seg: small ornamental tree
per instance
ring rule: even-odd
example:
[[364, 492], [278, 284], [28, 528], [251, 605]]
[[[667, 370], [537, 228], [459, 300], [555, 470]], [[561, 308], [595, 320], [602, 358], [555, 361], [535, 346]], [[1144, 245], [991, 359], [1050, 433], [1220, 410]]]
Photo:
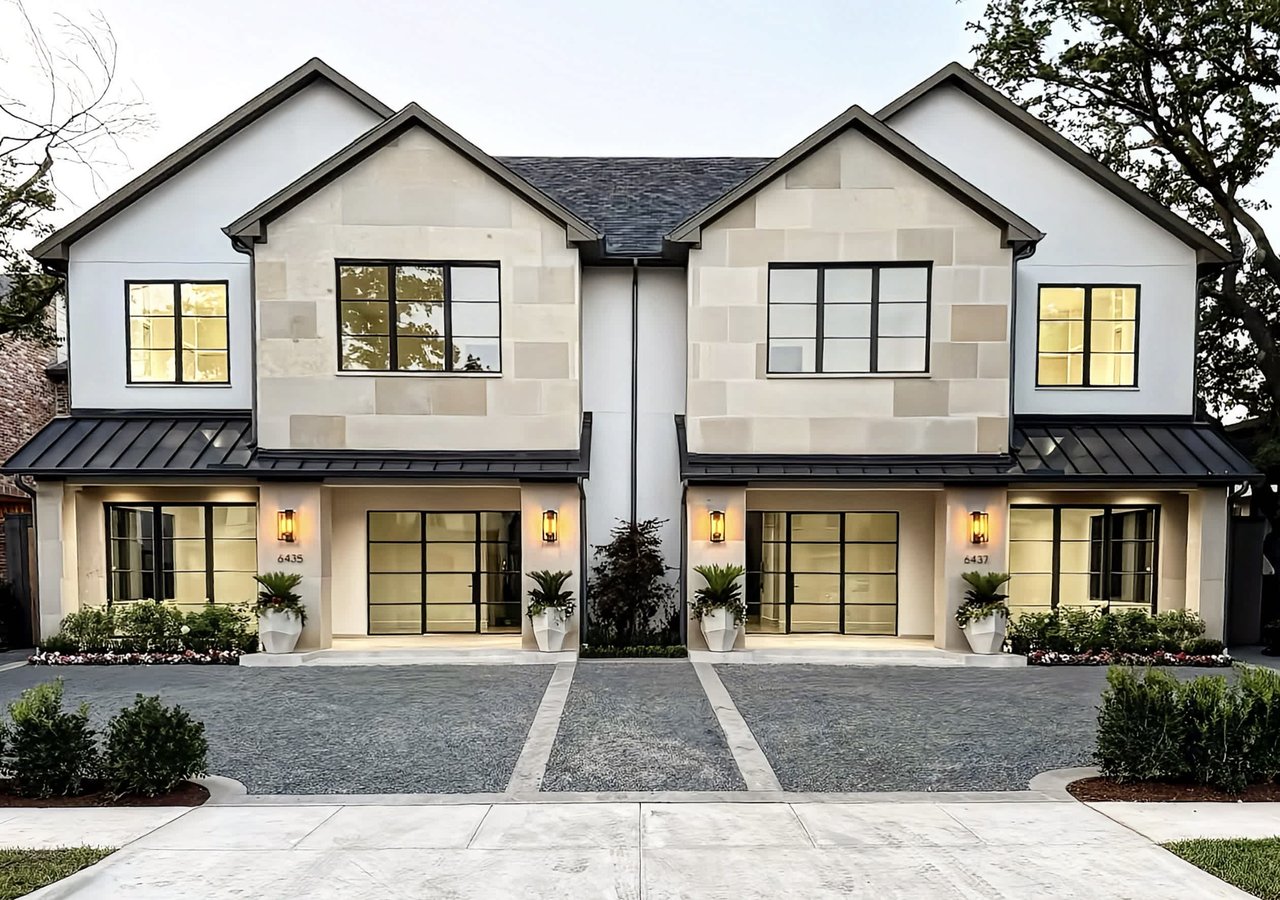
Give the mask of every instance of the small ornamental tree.
[[668, 568], [662, 555], [660, 530], [665, 520], [649, 519], [633, 523], [622, 521], [612, 529], [610, 542], [595, 547], [596, 553], [588, 594], [590, 611], [589, 626], [594, 631], [593, 642], [625, 646], [653, 643], [664, 643], [669, 639], [662, 633], [675, 608], [675, 587], [666, 580]]

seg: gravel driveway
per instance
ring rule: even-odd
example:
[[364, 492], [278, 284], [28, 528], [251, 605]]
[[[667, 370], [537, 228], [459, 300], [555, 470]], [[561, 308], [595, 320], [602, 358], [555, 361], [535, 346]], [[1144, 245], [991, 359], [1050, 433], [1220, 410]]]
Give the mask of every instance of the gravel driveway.
[[64, 678], [67, 706], [88, 700], [99, 724], [131, 701], [136, 693], [159, 694], [166, 703], [177, 703], [205, 722], [210, 747], [209, 772], [241, 780], [251, 793], [315, 793], [489, 792], [504, 791], [554, 667], [548, 666], [309, 667], [302, 669], [176, 666], [172, 667], [27, 667], [0, 673], [0, 703], [6, 705], [28, 686], [60, 676]]
[[892, 791], [1023, 790], [1034, 775], [1050, 769], [1091, 764], [1098, 701], [1105, 684], [1106, 668], [1066, 668], [986, 669], [895, 667], [874, 668], [795, 665], [717, 665], [716, 670], [760, 744], [785, 789], [797, 791]]
[[544, 791], [745, 790], [745, 786], [712, 709], [690, 663], [686, 661], [580, 662], [577, 667], [543, 782]]

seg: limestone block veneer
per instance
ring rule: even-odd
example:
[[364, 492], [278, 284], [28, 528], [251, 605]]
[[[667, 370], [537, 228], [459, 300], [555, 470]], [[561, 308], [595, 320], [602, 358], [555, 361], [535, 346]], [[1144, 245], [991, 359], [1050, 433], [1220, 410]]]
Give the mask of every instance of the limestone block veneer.
[[[702, 244], [689, 255], [688, 449], [703, 452], [808, 453], [991, 453], [1007, 451], [1009, 398], [1009, 335], [1012, 251], [1001, 246], [1001, 230], [913, 169], [855, 131], [846, 131], [702, 229]], [[930, 372], [911, 376], [766, 375], [768, 266], [772, 262], [932, 261]]]
[[[255, 246], [258, 374], [258, 433], [261, 446], [276, 449], [560, 449], [578, 446], [580, 419], [580, 291], [577, 249], [567, 246], [565, 230], [426, 130], [416, 128], [399, 137], [271, 223], [269, 242]], [[338, 373], [336, 259], [445, 262], [494, 261], [500, 262], [501, 374], [383, 373]]]

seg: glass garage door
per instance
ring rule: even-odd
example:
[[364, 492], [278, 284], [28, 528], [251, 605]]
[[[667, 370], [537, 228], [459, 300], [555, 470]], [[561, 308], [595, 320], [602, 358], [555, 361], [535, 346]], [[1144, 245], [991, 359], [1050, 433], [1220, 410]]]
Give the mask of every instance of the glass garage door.
[[520, 515], [514, 512], [460, 512], [374, 511], [368, 512], [368, 601], [370, 634], [490, 633], [520, 632]]
[[768, 512], [748, 514], [747, 630], [770, 633], [829, 633], [891, 635], [897, 632], [897, 558], [898, 514], [893, 512], [799, 513]]

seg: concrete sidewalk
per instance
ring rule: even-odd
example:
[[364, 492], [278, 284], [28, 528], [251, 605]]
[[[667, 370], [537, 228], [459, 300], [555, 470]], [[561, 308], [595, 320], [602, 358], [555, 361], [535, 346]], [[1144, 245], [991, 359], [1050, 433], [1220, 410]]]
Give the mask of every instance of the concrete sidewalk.
[[1243, 898], [1248, 896], [1184, 862], [1099, 810], [1071, 801], [1008, 801], [1006, 793], [993, 800], [926, 798], [897, 802], [733, 802], [464, 803], [449, 805], [221, 805], [185, 810], [8, 810], [0, 815], [0, 846], [118, 844], [124, 849], [89, 869], [30, 896], [38, 898], [306, 897], [311, 898], [509, 897], [604, 898], [983, 898]]

